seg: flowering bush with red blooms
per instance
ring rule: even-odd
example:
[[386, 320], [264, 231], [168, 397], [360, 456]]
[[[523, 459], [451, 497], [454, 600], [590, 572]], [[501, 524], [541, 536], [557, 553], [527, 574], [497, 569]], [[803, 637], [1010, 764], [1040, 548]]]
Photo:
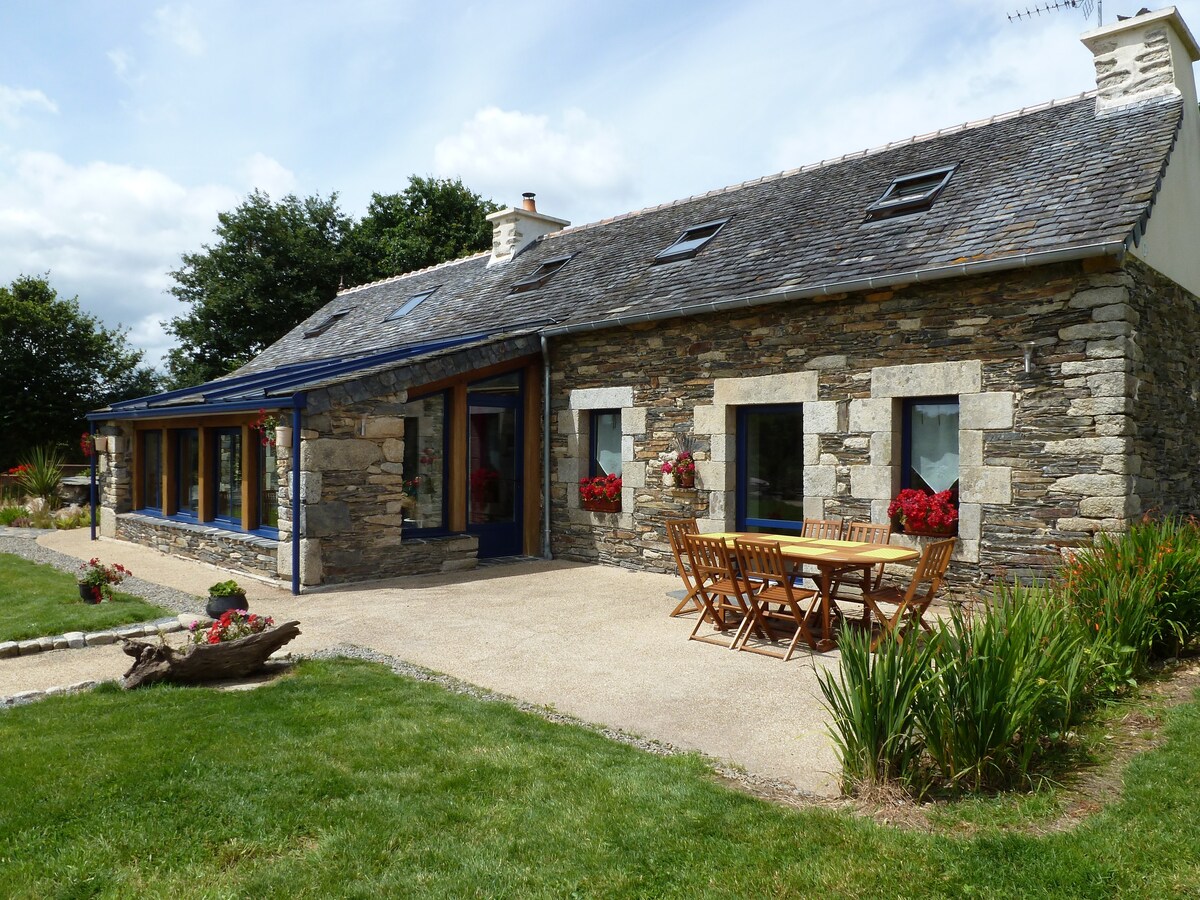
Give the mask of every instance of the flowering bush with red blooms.
[[89, 458], [95, 453], [95, 441], [93, 435], [86, 431], [81, 434], [79, 444], [84, 457]]
[[691, 452], [687, 451], [681, 451], [675, 463], [674, 470], [677, 474], [681, 474], [695, 471], [696, 467], [695, 461]]
[[958, 513], [953, 492], [948, 490], [937, 493], [931, 493], [917, 489], [904, 489], [889, 505], [887, 514], [891, 517], [899, 517], [904, 531], [909, 532], [928, 532], [942, 534], [950, 534], [957, 528]]
[[621, 477], [614, 474], [604, 476], [597, 476], [593, 478], [585, 478], [580, 480], [580, 495], [582, 500], [587, 501], [597, 500], [602, 501], [619, 501], [621, 496], [622, 481]]
[[259, 432], [261, 444], [263, 446], [276, 446], [276, 430], [280, 425], [280, 417], [275, 414], [268, 415], [264, 409], [260, 408], [258, 418], [251, 423], [250, 428]]
[[25, 472], [30, 470], [30, 465], [22, 464], [11, 468], [4, 474], [16, 477], [19, 476]]
[[205, 628], [195, 621], [189, 626], [192, 642], [196, 644], [215, 644], [235, 640], [265, 631], [274, 625], [274, 618], [260, 616], [241, 610], [229, 610], [209, 626]]
[[100, 562], [99, 558], [92, 558], [86, 563], [80, 565], [77, 580], [80, 585], [84, 585], [94, 588], [93, 594], [97, 593], [108, 599], [112, 599], [112, 586], [119, 584], [132, 575], [131, 571], [120, 564], [105, 565]]

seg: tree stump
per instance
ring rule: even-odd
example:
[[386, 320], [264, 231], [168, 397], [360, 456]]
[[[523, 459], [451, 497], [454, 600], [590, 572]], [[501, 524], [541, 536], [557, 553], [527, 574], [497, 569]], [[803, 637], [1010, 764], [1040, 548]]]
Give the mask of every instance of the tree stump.
[[236, 640], [213, 644], [193, 644], [182, 650], [177, 650], [166, 645], [131, 640], [123, 641], [124, 652], [134, 658], [134, 663], [124, 676], [124, 688], [129, 689], [162, 681], [184, 684], [192, 684], [215, 680], [243, 677], [262, 670], [271, 654], [300, 634], [299, 621], [291, 621], [274, 628]]

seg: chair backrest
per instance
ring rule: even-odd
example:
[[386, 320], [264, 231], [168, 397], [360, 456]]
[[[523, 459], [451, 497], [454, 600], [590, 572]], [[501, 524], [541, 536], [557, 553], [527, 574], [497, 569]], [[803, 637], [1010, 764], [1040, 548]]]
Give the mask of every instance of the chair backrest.
[[696, 534], [685, 534], [684, 539], [693, 573], [698, 580], [723, 578], [738, 583], [737, 573], [733, 565], [733, 559], [723, 538], [706, 537]]
[[736, 538], [735, 543], [735, 552], [739, 571], [743, 578], [751, 582], [759, 582], [764, 586], [779, 585], [784, 587], [790, 595], [791, 577], [786, 566], [779, 541], [775, 541], [749, 538]]
[[853, 521], [847, 524], [845, 535], [845, 540], [878, 544], [886, 544], [890, 542], [892, 528], [890, 524], [880, 524], [868, 522]]
[[[918, 600], [923, 608], [940, 588], [949, 565], [956, 538], [948, 539], [931, 543], [925, 547], [914, 572], [913, 578], [906, 593], [906, 601]], [[927, 590], [921, 590], [921, 585], [928, 585]]]
[[830, 540], [836, 540], [841, 538], [843, 526], [842, 519], [833, 520], [804, 519], [801, 533], [803, 537]]
[[694, 518], [680, 518], [678, 519], [666, 519], [665, 526], [668, 538], [679, 572], [686, 580], [688, 571], [685, 558], [686, 550], [684, 537], [688, 534], [699, 534], [698, 520]]

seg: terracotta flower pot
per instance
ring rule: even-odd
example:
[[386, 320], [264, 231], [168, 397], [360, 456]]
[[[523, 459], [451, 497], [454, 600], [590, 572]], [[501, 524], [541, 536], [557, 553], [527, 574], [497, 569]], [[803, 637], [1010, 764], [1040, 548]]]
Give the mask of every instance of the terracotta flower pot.
[[695, 485], [695, 470], [688, 470], [678, 472], [678, 483], [681, 488], [693, 488]]
[[584, 499], [582, 503], [583, 508], [590, 511], [614, 513], [621, 510], [621, 500], [593, 499]]

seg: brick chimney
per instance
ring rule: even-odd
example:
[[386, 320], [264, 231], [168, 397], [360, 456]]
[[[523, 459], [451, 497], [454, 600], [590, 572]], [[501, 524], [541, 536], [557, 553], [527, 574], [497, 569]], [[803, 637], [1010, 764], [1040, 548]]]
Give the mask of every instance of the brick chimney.
[[1196, 106], [1196, 91], [1191, 62], [1200, 59], [1200, 48], [1174, 6], [1151, 12], [1144, 11], [1135, 16], [1083, 34], [1080, 39], [1093, 53], [1098, 88], [1097, 113], [1147, 99], [1172, 94], [1181, 94], [1189, 107]]
[[539, 237], [558, 231], [569, 225], [569, 221], [545, 215], [537, 212], [534, 193], [524, 193], [521, 209], [510, 207], [488, 215], [487, 220], [493, 224], [493, 247], [488, 266], [505, 263], [512, 259]]

